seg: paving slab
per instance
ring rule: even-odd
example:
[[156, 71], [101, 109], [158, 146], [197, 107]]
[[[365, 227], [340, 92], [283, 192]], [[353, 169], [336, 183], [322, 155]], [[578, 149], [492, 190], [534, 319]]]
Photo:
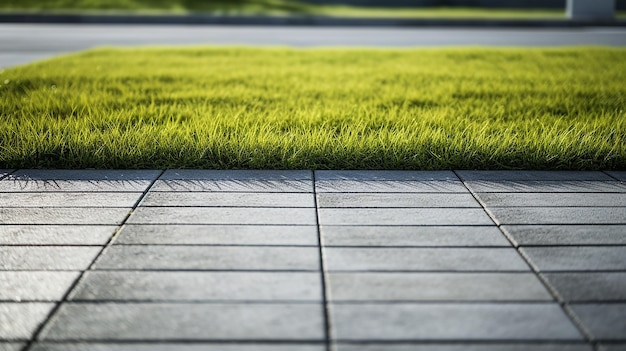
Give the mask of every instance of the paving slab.
[[619, 304], [574, 304], [569, 306], [578, 317], [582, 323], [591, 333], [595, 340], [626, 340], [626, 304], [623, 303]]
[[[421, 208], [472, 208], [481, 207], [471, 194], [467, 193], [463, 194], [436, 194], [428, 193], [422, 194], [418, 193], [402, 194], [374, 193], [323, 193], [317, 195], [318, 208]], [[626, 193], [624, 197], [626, 200]]]
[[552, 297], [536, 276], [531, 273], [510, 274], [496, 273], [329, 273], [327, 285], [330, 290], [330, 300], [334, 302], [355, 301], [403, 301], [407, 302], [430, 301], [553, 301]]
[[622, 181], [626, 181], [626, 171], [608, 171], [604, 173], [606, 173], [614, 178], [619, 180]]
[[537, 351], [592, 351], [593, 347], [580, 343], [495, 343], [477, 343], [472, 343], [455, 344], [435, 343], [420, 343], [402, 344], [378, 343], [356, 344], [337, 344], [335, 348], [338, 351], [379, 351], [383, 350], [388, 351], [526, 351], [530, 350]]
[[317, 226], [312, 225], [284, 226], [272, 225], [134, 225], [130, 224], [124, 226], [116, 237], [113, 244], [148, 244], [153, 245], [157, 244], [200, 245], [294, 245], [317, 246], [318, 242]]
[[129, 213], [132, 208], [0, 208], [0, 216], [1, 220], [0, 224], [90, 224], [117, 225], [121, 224]]
[[492, 213], [495, 219], [498, 224], [598, 224], [626, 224], [626, 207], [589, 207], [585, 208], [575, 207], [517, 207], [513, 208], [507, 207], [490, 207], [488, 210]]
[[459, 180], [435, 180], [431, 181], [395, 180], [316, 180], [315, 185], [317, 193], [460, 193], [467, 192], [467, 188]]
[[626, 193], [477, 193], [478, 198], [488, 207], [622, 207], [626, 206]]
[[11, 179], [20, 180], [45, 180], [71, 180], [94, 181], [108, 180], [109, 181], [138, 181], [145, 180], [152, 181], [156, 179], [162, 171], [158, 170], [88, 170], [44, 169], [23, 169], [15, 172], [11, 175]]
[[294, 301], [322, 302], [321, 275], [317, 272], [280, 273], [276, 272], [267, 273], [255, 272], [126, 272], [92, 271], [86, 273], [70, 296], [70, 300], [77, 301], [214, 301]]
[[337, 180], [373, 181], [440, 181], [459, 180], [457, 176], [451, 171], [413, 171], [391, 170], [319, 170], [314, 172], [316, 181]]
[[394, 209], [384, 209], [382, 208], [374, 209], [334, 208], [336, 209], [319, 209], [318, 213], [320, 225], [430, 225], [493, 225], [492, 221], [483, 209], [430, 208], [419, 208], [408, 209], [404, 208]]
[[84, 270], [89, 266], [101, 249], [101, 247], [49, 247], [44, 246], [40, 247], [32, 246], [0, 246], [0, 270]]
[[491, 248], [487, 249], [479, 248], [325, 248], [326, 269], [330, 271], [529, 271], [530, 269], [520, 256], [514, 249], [502, 248]]
[[262, 247], [188, 246], [127, 246], [118, 245], [110, 247], [96, 263], [96, 269], [169, 270], [319, 270], [319, 252], [317, 247]]
[[14, 343], [4, 342], [0, 342], [0, 351], [20, 351], [24, 348], [26, 344], [20, 343]]
[[496, 226], [332, 226], [324, 225], [319, 227], [324, 246], [376, 246], [380, 247], [391, 246], [469, 246], [502, 246], [507, 247], [511, 246], [509, 242]]
[[470, 190], [476, 193], [500, 192], [503, 193], [622, 193], [626, 192], [626, 184], [618, 181], [524, 181], [479, 181], [466, 181], [464, 182]]
[[57, 272], [35, 271], [0, 271], [0, 286], [3, 286], [0, 290], [0, 301], [11, 301], [15, 302], [26, 301], [41, 301], [45, 302], [58, 301], [62, 300], [64, 296], [74, 282], [79, 277], [79, 272]]
[[0, 245], [105, 245], [116, 230], [118, 226], [94, 225], [0, 225]]
[[207, 207], [306, 207], [311, 208], [315, 207], [315, 200], [313, 194], [307, 193], [219, 193], [203, 192], [199, 193], [191, 192], [150, 192], [142, 202], [140, 206], [158, 206]]
[[520, 249], [531, 261], [535, 265], [539, 271], [545, 272], [554, 271], [609, 271], [626, 270], [626, 246], [609, 246], [587, 247], [582, 246], [580, 247], [528, 247]]
[[12, 303], [2, 302], [0, 305], [0, 340], [16, 341], [21, 340], [29, 340], [35, 331], [39, 326], [47, 317], [55, 305], [54, 303]]
[[626, 272], [589, 272], [585, 273], [548, 273], [544, 274], [551, 286], [553, 286], [563, 298], [567, 302], [615, 301], [626, 301]]
[[274, 180], [312, 180], [312, 171], [308, 170], [204, 170], [182, 169], [170, 169], [165, 171], [159, 179], [164, 180]]
[[259, 179], [237, 180], [202, 180], [192, 180], [157, 180], [151, 190], [163, 192], [242, 192], [285, 193], [309, 193], [313, 192], [313, 183], [309, 180], [265, 180]]
[[582, 336], [557, 304], [535, 304], [531, 303], [519, 304], [478, 304], [333, 304], [330, 309], [332, 315], [334, 335], [338, 341], [359, 340], [385, 341], [468, 340], [582, 340]]
[[32, 192], [36, 193], [47, 192], [143, 192], [149, 187], [152, 181], [146, 180], [42, 180], [38, 179], [32, 180], [19, 180], [11, 179], [12, 175], [0, 181], [0, 192]]
[[467, 181], [600, 181], [613, 180], [609, 175], [599, 171], [549, 171], [527, 170], [496, 170], [482, 171], [462, 170], [456, 172], [462, 180]]
[[512, 237], [516, 244], [521, 246], [532, 245], [626, 245], [626, 225], [505, 225], [500, 228]]
[[83, 303], [68, 303], [61, 306], [58, 312], [43, 330], [40, 339], [44, 341], [83, 340], [133, 341], [160, 340], [283, 340], [322, 340], [324, 336], [323, 310], [321, 304], [157, 304], [126, 303], [122, 304], [104, 303], [93, 304]]
[[28, 207], [128, 207], [134, 207], [143, 193], [52, 193], [14, 193], [0, 193], [0, 202], [3, 208]]
[[315, 210], [307, 208], [238, 208], [230, 207], [226, 208], [222, 207], [217, 208], [195, 207], [184, 208], [178, 207], [141, 207], [136, 210], [128, 220], [129, 224], [257, 224], [280, 225], [315, 225], [317, 221]]
[[326, 346], [320, 343], [314, 344], [271, 344], [265, 343], [261, 344], [211, 343], [168, 343], [166, 344], [158, 343], [67, 343], [37, 343], [29, 350], [34, 351], [326, 351]]

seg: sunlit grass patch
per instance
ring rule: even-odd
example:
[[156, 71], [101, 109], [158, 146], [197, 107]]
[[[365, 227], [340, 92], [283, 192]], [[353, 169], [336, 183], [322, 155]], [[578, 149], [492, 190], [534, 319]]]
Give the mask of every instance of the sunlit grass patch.
[[0, 76], [0, 168], [27, 167], [96, 168], [161, 168], [184, 167], [219, 168], [378, 169], [522, 168], [533, 169], [626, 169], [626, 49], [595, 48], [533, 49], [352, 49], [144, 48], [140, 49], [100, 49], [6, 70]]

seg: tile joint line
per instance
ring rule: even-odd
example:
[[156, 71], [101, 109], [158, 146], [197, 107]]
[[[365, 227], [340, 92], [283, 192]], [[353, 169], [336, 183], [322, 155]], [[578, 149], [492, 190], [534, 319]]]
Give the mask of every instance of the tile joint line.
[[101, 249], [86, 269], [81, 271], [77, 278], [74, 281], [67, 290], [63, 297], [58, 301], [44, 320], [34, 332], [31, 338], [21, 350], [26, 351], [30, 350], [38, 339], [44, 328], [52, 319], [64, 303], [68, 302], [68, 299], [71, 293], [77, 286], [82, 279], [86, 272], [90, 271], [98, 259], [99, 259], [106, 249], [110, 247], [114, 239], [118, 234], [128, 219], [146, 196], [159, 178], [164, 174], [165, 170], [161, 170], [158, 176], [153, 179], [143, 192], [132, 208], [113, 233], [105, 245]]
[[324, 334], [326, 345], [326, 351], [332, 351], [331, 330], [331, 325], [328, 298], [328, 293], [326, 277], [326, 271], [324, 255], [323, 241], [321, 233], [319, 215], [319, 207], [317, 202], [316, 183], [315, 171], [311, 170], [312, 183], [313, 187], [313, 197], [315, 209], [315, 216], [319, 250], [320, 267], [322, 296], [324, 320]]
[[537, 269], [527, 256], [520, 251], [520, 247], [516, 244], [508, 234], [504, 232], [496, 220], [495, 216], [488, 210], [486, 204], [478, 197], [474, 191], [469, 188], [461, 176], [457, 172], [456, 170], [452, 170], [463, 185], [481, 206], [486, 215], [490, 218], [501, 233], [508, 240], [512, 247], [530, 268], [532, 272], [553, 297], [559, 305], [564, 313], [576, 328], [583, 336], [586, 342], [590, 344], [595, 351], [596, 345], [591, 334], [579, 319], [572, 312], [558, 292]]

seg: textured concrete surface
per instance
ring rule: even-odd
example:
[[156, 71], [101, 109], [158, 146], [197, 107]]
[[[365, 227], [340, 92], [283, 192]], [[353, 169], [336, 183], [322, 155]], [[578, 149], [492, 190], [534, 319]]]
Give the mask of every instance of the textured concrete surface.
[[0, 350], [19, 351], [148, 351], [245, 351], [468, 350], [507, 351], [622, 350], [626, 344], [626, 213], [624, 172], [450, 171], [424, 172], [402, 171], [227, 171], [217, 170], [113, 171], [19, 170], [0, 173]]

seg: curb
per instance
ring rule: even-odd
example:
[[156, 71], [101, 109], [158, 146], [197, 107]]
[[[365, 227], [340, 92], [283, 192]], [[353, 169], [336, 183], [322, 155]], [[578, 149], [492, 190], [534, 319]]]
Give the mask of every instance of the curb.
[[185, 15], [113, 15], [91, 14], [50, 14], [28, 13], [0, 13], [0, 23], [30, 23], [53, 24], [134, 24], [141, 25], [150, 24], [173, 25], [244, 25], [267, 26], [313, 26], [378, 27], [478, 27], [554, 28], [596, 27], [626, 27], [626, 20], [598, 21], [570, 20], [551, 20], [487, 19], [419, 19], [375, 18], [354, 18], [319, 16], [224, 16], [199, 14]]

